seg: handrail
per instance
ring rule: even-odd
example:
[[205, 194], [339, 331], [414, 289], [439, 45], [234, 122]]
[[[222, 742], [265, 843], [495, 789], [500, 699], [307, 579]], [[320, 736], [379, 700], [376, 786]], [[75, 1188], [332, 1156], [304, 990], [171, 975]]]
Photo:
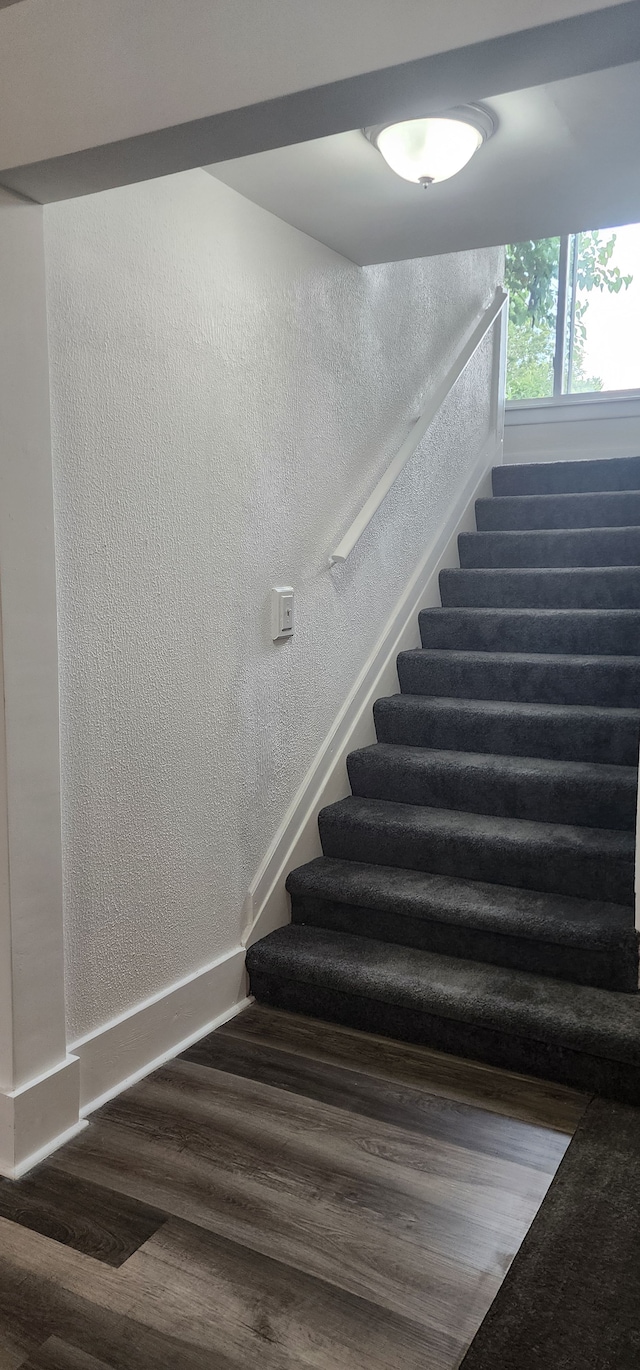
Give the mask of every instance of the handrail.
[[449, 393], [466, 369], [494, 324], [506, 306], [508, 294], [499, 287], [492, 302], [481, 317], [455, 361], [435, 388], [425, 408], [372, 493], [329, 559], [329, 566], [344, 562], [350, 554], [395, 481], [417, 448], [424, 435], [436, 416]]

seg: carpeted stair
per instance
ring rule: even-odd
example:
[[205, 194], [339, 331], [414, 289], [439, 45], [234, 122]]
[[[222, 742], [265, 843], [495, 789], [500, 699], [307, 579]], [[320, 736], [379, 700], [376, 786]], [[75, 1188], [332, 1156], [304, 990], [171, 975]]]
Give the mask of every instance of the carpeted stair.
[[476, 504], [478, 532], [459, 537], [460, 568], [440, 573], [442, 607], [420, 614], [421, 649], [402, 653], [397, 661], [401, 693], [374, 705], [377, 744], [353, 752], [347, 761], [352, 796], [321, 811], [319, 822], [323, 856], [289, 875], [293, 922], [250, 947], [247, 957], [252, 993], [262, 1002], [431, 1046], [640, 1103], [640, 1004], [634, 906], [635, 830], [640, 711], [640, 457], [497, 468], [493, 477], [494, 497]]

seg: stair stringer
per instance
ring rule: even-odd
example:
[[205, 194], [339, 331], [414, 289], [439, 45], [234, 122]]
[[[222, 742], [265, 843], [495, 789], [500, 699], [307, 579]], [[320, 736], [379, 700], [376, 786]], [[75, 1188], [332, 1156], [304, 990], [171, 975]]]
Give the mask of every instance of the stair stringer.
[[491, 494], [491, 469], [502, 462], [501, 441], [493, 432], [452, 505], [438, 535], [427, 548], [387, 620], [376, 643], [288, 809], [250, 885], [244, 908], [245, 920], [242, 945], [247, 947], [290, 921], [290, 901], [284, 884], [290, 871], [321, 854], [318, 821], [319, 810], [351, 794], [345, 761], [350, 751], [376, 741], [372, 707], [377, 698], [398, 692], [397, 654], [420, 646], [418, 616], [421, 609], [440, 606], [439, 571], [459, 567], [458, 534], [476, 530], [475, 501]]

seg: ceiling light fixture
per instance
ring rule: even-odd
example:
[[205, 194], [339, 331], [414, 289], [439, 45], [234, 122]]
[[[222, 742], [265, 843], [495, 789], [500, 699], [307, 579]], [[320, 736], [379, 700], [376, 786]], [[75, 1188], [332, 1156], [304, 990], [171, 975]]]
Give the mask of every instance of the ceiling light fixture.
[[403, 179], [416, 183], [426, 188], [433, 184], [450, 178], [462, 170], [482, 144], [491, 136], [495, 129], [495, 120], [483, 106], [469, 105], [453, 109], [439, 116], [432, 116], [386, 125], [378, 125], [364, 130], [365, 136], [379, 151], [392, 170]]

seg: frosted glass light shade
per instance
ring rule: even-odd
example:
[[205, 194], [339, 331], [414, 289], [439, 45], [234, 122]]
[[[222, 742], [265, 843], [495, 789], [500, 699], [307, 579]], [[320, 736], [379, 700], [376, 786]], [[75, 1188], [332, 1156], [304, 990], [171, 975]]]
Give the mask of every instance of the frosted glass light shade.
[[377, 131], [372, 139], [391, 169], [402, 178], [425, 186], [448, 179], [461, 171], [481, 145], [485, 136], [481, 129], [459, 118], [427, 117], [387, 126]]

